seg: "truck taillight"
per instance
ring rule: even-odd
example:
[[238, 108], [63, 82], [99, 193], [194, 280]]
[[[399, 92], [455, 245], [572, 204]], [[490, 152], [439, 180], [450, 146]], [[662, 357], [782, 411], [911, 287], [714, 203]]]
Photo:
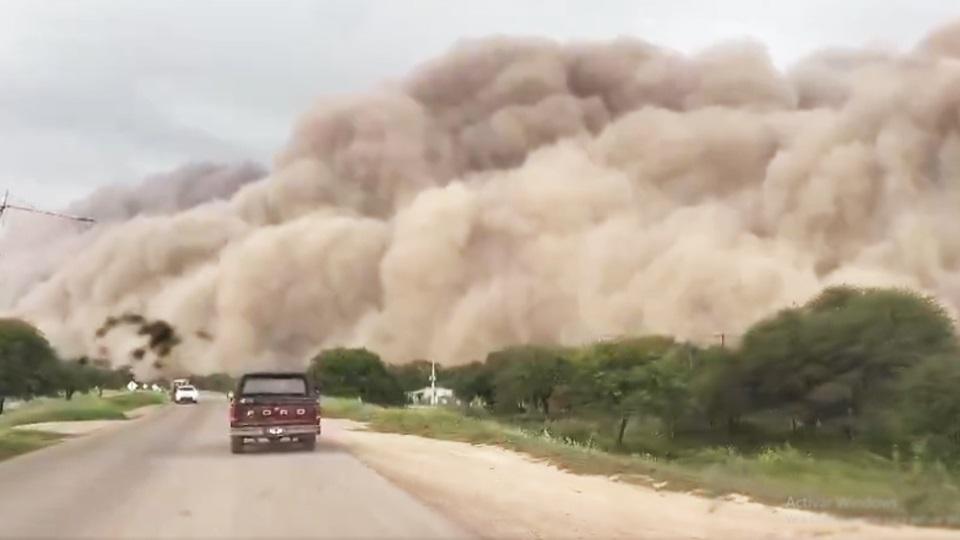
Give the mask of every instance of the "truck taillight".
[[229, 407], [230, 420], [232, 424], [238, 420], [237, 415], [237, 410], [235, 401], [231, 399]]

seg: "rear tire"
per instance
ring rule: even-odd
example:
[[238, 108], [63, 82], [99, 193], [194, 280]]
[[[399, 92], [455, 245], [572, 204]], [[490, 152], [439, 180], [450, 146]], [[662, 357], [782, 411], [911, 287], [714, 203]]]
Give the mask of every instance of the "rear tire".
[[301, 441], [305, 449], [308, 451], [314, 451], [315, 449], [317, 439], [316, 435], [312, 435], [302, 438]]
[[244, 450], [244, 443], [242, 437], [231, 437], [231, 454], [242, 454]]

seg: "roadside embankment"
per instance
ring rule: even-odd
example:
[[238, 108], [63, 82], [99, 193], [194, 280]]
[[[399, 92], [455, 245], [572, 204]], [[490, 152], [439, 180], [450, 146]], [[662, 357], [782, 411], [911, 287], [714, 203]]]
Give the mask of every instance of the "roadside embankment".
[[8, 458], [53, 444], [66, 437], [94, 432], [119, 422], [141, 416], [167, 400], [164, 394], [148, 392], [125, 392], [101, 397], [92, 394], [76, 396], [69, 401], [61, 398], [39, 398], [26, 403], [0, 416], [0, 460]]
[[[947, 506], [911, 506], [911, 493], [924, 490], [943, 495], [947, 505], [957, 497], [950, 497], [952, 476], [939, 485], [927, 476], [858, 456], [817, 458], [790, 449], [770, 450], [759, 455], [740, 455], [731, 450], [708, 448], [691, 458], [668, 460], [651, 456], [608, 453], [543, 433], [535, 433], [491, 419], [472, 418], [450, 409], [385, 409], [348, 400], [326, 399], [324, 405], [325, 414], [362, 421], [343, 424], [344, 440], [376, 470], [467, 521], [482, 524], [512, 505], [533, 505], [531, 509], [517, 511], [519, 529], [497, 529], [500, 536], [513, 536], [525, 527], [542, 532], [544, 537], [570, 537], [575, 529], [585, 536], [624, 537], [639, 534], [629, 524], [655, 536], [675, 537], [667, 530], [694, 516], [708, 537], [755, 536], [782, 530], [784, 538], [828, 534], [846, 538], [956, 537], [956, 530], [926, 529], [901, 525], [957, 525]], [[469, 497], [459, 510], [448, 502]], [[545, 520], [547, 529], [536, 529], [537, 520]], [[648, 522], [652, 516], [667, 529]], [[869, 518], [871, 522], [855, 520], [850, 517]]]

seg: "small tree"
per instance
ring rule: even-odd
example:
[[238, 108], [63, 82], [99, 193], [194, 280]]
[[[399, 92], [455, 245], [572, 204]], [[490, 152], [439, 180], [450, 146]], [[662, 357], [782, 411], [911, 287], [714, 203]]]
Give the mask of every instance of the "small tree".
[[87, 393], [96, 385], [101, 378], [100, 372], [94, 367], [88, 364], [84, 359], [76, 361], [63, 362], [60, 366], [58, 377], [58, 381], [60, 389], [64, 394], [66, 400], [71, 400], [75, 393]]
[[568, 382], [573, 372], [571, 363], [564, 355], [560, 348], [528, 345], [510, 348], [500, 352], [503, 365], [494, 376], [494, 384], [496, 401], [501, 411], [507, 412], [522, 404], [528, 409], [533, 408], [539, 410], [546, 416], [550, 415], [550, 399], [557, 389]]
[[33, 327], [24, 321], [12, 319], [2, 319], [0, 323], [0, 413], [2, 413], [5, 400], [9, 397], [28, 399], [34, 396], [48, 394], [56, 391], [57, 383], [58, 361], [54, 351], [44, 336]]
[[363, 401], [385, 405], [398, 405], [404, 402], [404, 393], [396, 377], [390, 373], [378, 355], [365, 349], [356, 349], [338, 348], [322, 352], [311, 361], [308, 374], [316, 387], [321, 389], [324, 393], [335, 396], [354, 397], [359, 396]]
[[494, 394], [493, 371], [490, 366], [478, 361], [463, 365], [444, 368], [442, 380], [444, 385], [449, 387], [454, 391], [455, 395], [465, 403], [472, 403], [476, 398], [488, 405], [494, 404]]
[[724, 426], [728, 433], [733, 433], [738, 429], [742, 417], [750, 408], [750, 396], [745, 384], [742, 363], [738, 354], [732, 349], [716, 346], [697, 352], [696, 366], [691, 382], [691, 390], [700, 413], [705, 417], [710, 428], [715, 428], [720, 425]]
[[[629, 407], [636, 411], [654, 416], [660, 420], [670, 438], [674, 437], [678, 422], [693, 409], [693, 397], [690, 390], [691, 370], [689, 363], [682, 359], [675, 351], [636, 370], [632, 376], [635, 387], [625, 400]], [[618, 440], [622, 441], [622, 434]]]
[[112, 369], [105, 372], [103, 378], [103, 388], [114, 390], [119, 390], [125, 388], [128, 383], [134, 379], [130, 366], [122, 366], [117, 368]]
[[573, 355], [577, 371], [572, 383], [571, 391], [578, 406], [585, 411], [594, 410], [616, 418], [616, 445], [622, 446], [625, 433], [631, 419], [646, 405], [639, 392], [650, 385], [651, 373], [645, 370], [648, 365], [666, 356], [676, 346], [672, 339], [659, 336], [651, 336], [642, 338], [605, 342], [582, 349]]
[[[412, 391], [421, 389], [428, 385], [433, 366], [431, 362], [427, 360], [416, 360], [405, 364], [389, 366], [388, 369], [396, 378], [404, 391]], [[442, 371], [439, 365], [437, 368], [437, 376], [440, 377]]]

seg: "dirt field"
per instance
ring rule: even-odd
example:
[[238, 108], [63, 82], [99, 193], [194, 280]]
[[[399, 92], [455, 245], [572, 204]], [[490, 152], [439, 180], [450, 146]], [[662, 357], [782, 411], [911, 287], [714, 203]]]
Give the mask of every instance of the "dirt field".
[[324, 429], [379, 473], [484, 538], [657, 538], [710, 539], [726, 538], [775, 539], [815, 538], [879, 540], [884, 539], [957, 539], [960, 531], [881, 525], [792, 509], [770, 507], [736, 497], [719, 500], [618, 482], [604, 477], [575, 475], [504, 449], [404, 435], [366, 432], [360, 424], [345, 420], [327, 420]]

